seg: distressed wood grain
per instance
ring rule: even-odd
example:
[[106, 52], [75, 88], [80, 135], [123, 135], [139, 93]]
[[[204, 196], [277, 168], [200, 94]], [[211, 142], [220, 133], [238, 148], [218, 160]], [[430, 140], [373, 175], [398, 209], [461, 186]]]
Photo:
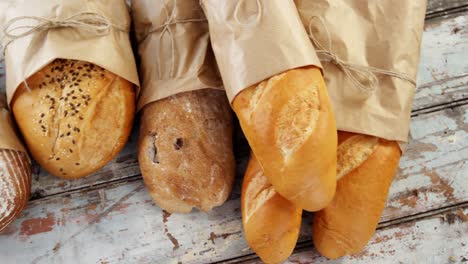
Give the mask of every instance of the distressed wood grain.
[[442, 16], [449, 13], [466, 11], [467, 10], [468, 4], [466, 0], [428, 0], [427, 5], [427, 12], [426, 16], [430, 18], [440, 16]]
[[[21, 263], [47, 263], [68, 260], [87, 263], [97, 262], [176, 263], [180, 261], [184, 263], [203, 263], [235, 258], [252, 253], [246, 244], [242, 232], [239, 196], [239, 189], [235, 190], [230, 200], [224, 205], [206, 213], [196, 211], [189, 214], [167, 214], [154, 205], [141, 180], [129, 183], [125, 182], [91, 190], [60, 195], [33, 201], [18, 220], [13, 223], [0, 237], [0, 256], [6, 256], [6, 261], [15, 259]], [[422, 212], [441, 206], [450, 206], [468, 201], [468, 163], [468, 105], [453, 108], [414, 117], [411, 130], [412, 140], [408, 147], [408, 153], [401, 163], [401, 168], [391, 189], [387, 207], [381, 221], [387, 221]], [[306, 214], [301, 232], [300, 241], [310, 240], [311, 228], [311, 214]]]
[[418, 75], [418, 85], [415, 96], [413, 105], [413, 109], [416, 110], [457, 100], [468, 99], [468, 64], [464, 58], [468, 58], [468, 14], [464, 14], [447, 19], [437, 19], [426, 22], [421, 49], [420, 65]]
[[[414, 109], [416, 110], [450, 102], [454, 100], [460, 100], [468, 98], [468, 64], [464, 58], [468, 58], [468, 15], [449, 18], [441, 21], [432, 20], [427, 23], [422, 44], [421, 64], [418, 83], [420, 84], [415, 96]], [[71, 181], [55, 178], [42, 169], [38, 165], [34, 166], [32, 198], [37, 199], [47, 196], [55, 195], [98, 185], [104, 185], [109, 182], [122, 181], [141, 177], [138, 165], [136, 152], [137, 138], [137, 129], [134, 129], [129, 142], [121, 153], [103, 168], [97, 172], [85, 178]], [[4, 80], [0, 78], [0, 86], [4, 85]], [[454, 28], [460, 28], [457, 32], [453, 34]], [[0, 69], [0, 75], [4, 72]], [[247, 146], [239, 146], [245, 149]], [[242, 152], [238, 156], [246, 153]]]
[[410, 129], [410, 141], [407, 151], [401, 160], [399, 169], [390, 190], [390, 195], [382, 217], [383, 221], [395, 218], [395, 214], [402, 216], [418, 213], [448, 205], [468, 201], [468, 106], [465, 105], [427, 114], [413, 117]]
[[[373, 238], [369, 243], [365, 251], [353, 256], [344, 257], [337, 260], [329, 260], [320, 256], [318, 252], [310, 245], [300, 249], [291, 256], [284, 264], [315, 264], [378, 263], [454, 263], [463, 263], [468, 261], [468, 206], [420, 220], [405, 223], [378, 230]], [[256, 263], [262, 263], [258, 260], [246, 261], [245, 263], [255, 264]]]

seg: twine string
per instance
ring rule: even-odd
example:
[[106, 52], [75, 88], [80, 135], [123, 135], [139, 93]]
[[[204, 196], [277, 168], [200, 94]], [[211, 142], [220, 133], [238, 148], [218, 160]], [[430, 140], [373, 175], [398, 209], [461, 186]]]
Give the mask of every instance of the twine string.
[[[87, 31], [98, 36], [108, 35], [111, 29], [123, 32], [128, 32], [128, 26], [122, 26], [114, 24], [107, 18], [100, 14], [92, 12], [81, 12], [63, 19], [54, 19], [31, 16], [21, 16], [13, 18], [6, 23], [3, 29], [3, 35], [2, 39], [3, 47], [3, 53], [5, 53], [7, 47], [14, 41], [20, 38], [36, 33], [59, 28], [73, 28]], [[34, 25], [24, 25], [25, 20], [35, 22]]]
[[239, 12], [240, 8], [245, 1], [246, 0], [240, 0], [235, 7], [233, 15], [236, 23], [237, 23], [240, 25], [246, 26], [251, 25], [255, 25], [259, 23], [263, 15], [263, 8], [261, 0], [256, 0], [256, 3], [258, 11], [256, 15], [255, 20], [251, 23], [245, 23], [241, 22], [241, 19], [239, 19]]
[[[162, 43], [163, 36], [167, 33], [170, 39], [171, 43], [171, 56], [170, 63], [171, 61], [170, 74], [170, 78], [174, 78], [175, 66], [175, 38], [173, 32], [171, 28], [174, 25], [178, 24], [193, 23], [204, 22], [208, 21], [204, 18], [201, 18], [177, 19], [175, 10], [177, 6], [177, 0], [174, 3], [173, 9], [170, 13], [164, 0], [161, 0], [162, 6], [164, 11], [167, 18], [165, 22], [161, 25], [152, 28], [146, 32], [140, 43], [144, 40], [150, 35], [154, 33], [160, 32], [159, 39], [159, 43]], [[157, 60], [156, 64], [158, 65], [158, 78], [161, 79], [162, 75], [160, 56], [157, 56]]]
[[[358, 88], [366, 93], [373, 93], [377, 88], [379, 81], [377, 74], [385, 75], [398, 78], [409, 82], [414, 85], [416, 85], [416, 81], [406, 75], [393, 71], [385, 70], [370, 66], [364, 66], [352, 63], [341, 59], [333, 52], [331, 35], [323, 19], [317, 15], [310, 18], [308, 25], [308, 34], [313, 44], [317, 49], [316, 51], [319, 56], [319, 59], [324, 62], [328, 62], [332, 63], [341, 69], [348, 79]], [[324, 46], [312, 33], [313, 20], [314, 18], [318, 19], [324, 30], [327, 38], [327, 47]]]
[[[18, 16], [8, 21], [3, 28], [3, 35], [1, 40], [3, 48], [3, 54], [5, 54], [7, 47], [16, 40], [33, 34], [53, 29], [64, 28], [73, 28], [87, 31], [98, 36], [108, 35], [112, 29], [123, 32], [129, 32], [128, 26], [122, 26], [114, 24], [107, 18], [100, 14], [93, 12], [81, 12], [62, 19], [55, 19], [32, 16]], [[26, 90], [30, 92], [31, 90], [25, 78], [23, 80]], [[33, 25], [24, 25], [26, 21], [31, 21], [36, 23]]]

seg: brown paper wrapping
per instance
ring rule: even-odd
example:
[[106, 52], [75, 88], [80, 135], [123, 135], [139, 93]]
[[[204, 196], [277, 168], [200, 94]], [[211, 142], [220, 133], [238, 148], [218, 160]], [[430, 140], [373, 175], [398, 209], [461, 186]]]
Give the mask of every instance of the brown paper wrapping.
[[[107, 35], [98, 35], [87, 30], [68, 27], [63, 27], [46, 30], [38, 31], [17, 39], [7, 46], [5, 57], [5, 61], [7, 73], [7, 93], [8, 103], [10, 103], [16, 89], [26, 79], [57, 58], [87, 61], [100, 66], [113, 73], [139, 86], [138, 75], [129, 38], [129, 33], [111, 28]], [[124, 28], [130, 28], [130, 18], [127, 5], [124, 0], [36, 0], [11, 0], [0, 2], [0, 24], [3, 28], [8, 21], [18, 17], [25, 16], [62, 20], [82, 12], [92, 12], [102, 15], [114, 24]], [[35, 26], [39, 23], [29, 19], [17, 21], [14, 26]]]
[[311, 65], [322, 67], [318, 59], [299, 18], [295, 4], [292, 0], [242, 0], [237, 1], [229, 0], [200, 0], [209, 22], [211, 41], [227, 94], [231, 103], [240, 91], [250, 86], [287, 70], [299, 67]]
[[141, 59], [140, 72], [142, 80], [142, 88], [138, 105], [139, 111], [147, 104], [179, 93], [207, 88], [216, 89], [223, 89], [210, 43], [208, 28], [208, 24], [197, 0], [186, 0], [182, 1], [170, 0], [132, 0], [132, 14], [137, 39], [139, 43], [138, 52]]
[[[366, 1], [357, 0], [295, 0], [301, 18], [305, 27], [311, 26], [311, 32], [318, 41], [328, 49], [330, 36], [332, 52], [342, 60], [362, 66], [370, 66], [403, 74], [415, 80], [417, 75], [421, 39], [423, 30], [426, 5], [426, 0], [397, 1], [391, 0]], [[352, 83], [341, 68], [330, 62], [322, 62], [325, 78], [333, 106], [338, 129], [342, 130], [371, 135], [404, 143], [408, 141], [408, 135], [412, 103], [415, 87], [411, 82], [395, 77], [377, 74], [379, 82], [376, 89], [372, 92], [365, 92]], [[399, 144], [404, 148], [404, 144]]]
[[4, 91], [1, 91], [3, 89], [0, 89], [0, 144], [0, 149], [5, 149], [16, 150], [26, 152], [26, 151], [20, 140], [17, 136], [15, 132], [13, 120], [8, 110], [5, 96], [3, 95]]

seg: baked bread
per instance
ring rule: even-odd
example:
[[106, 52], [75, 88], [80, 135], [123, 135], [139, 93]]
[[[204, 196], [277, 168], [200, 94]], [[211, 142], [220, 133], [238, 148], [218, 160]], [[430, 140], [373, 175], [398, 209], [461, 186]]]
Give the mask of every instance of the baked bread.
[[146, 105], [142, 111], [139, 143], [138, 148], [138, 157], [144, 181], [151, 195], [159, 206], [169, 212], [190, 212], [192, 208], [196, 208], [207, 211], [216, 206], [223, 204], [228, 197], [231, 190], [235, 171], [235, 163], [232, 146], [232, 113], [224, 91], [209, 89], [204, 89], [178, 94]]
[[22, 211], [25, 207], [30, 197], [31, 185], [31, 162], [26, 152], [6, 149], [0, 149], [0, 231], [6, 228]]
[[335, 122], [325, 84], [320, 69], [315, 67], [306, 67], [287, 71], [243, 90], [234, 100], [233, 107], [239, 119], [241, 126], [252, 149], [270, 182], [281, 195], [307, 211], [317, 211], [325, 207], [332, 200], [336, 186], [336, 154], [337, 136]]
[[2, 147], [0, 147], [0, 232], [18, 216], [25, 207], [30, 197], [31, 187], [31, 162], [18, 137], [15, 130], [10, 113], [7, 109], [6, 99], [4, 94], [0, 94], [0, 139]]
[[58, 177], [70, 179], [79, 178], [90, 174], [102, 167], [116, 155], [123, 147], [126, 142], [131, 130], [135, 109], [135, 94], [133, 86], [130, 82], [100, 67], [90, 63], [81, 61], [57, 59], [27, 79], [28, 88], [23, 84], [18, 88], [11, 103], [14, 115], [31, 154], [38, 163], [50, 173]]
[[290, 256], [294, 249], [299, 235], [301, 223], [302, 209], [296, 206], [276, 192], [273, 187], [268, 181], [254, 155], [252, 155], [250, 160], [244, 177], [241, 196], [242, 216], [245, 237], [249, 245], [265, 263], [280, 263], [286, 260]]
[[337, 190], [333, 201], [322, 211], [315, 213], [313, 228], [313, 239], [315, 246], [320, 253], [327, 258], [334, 259], [359, 252], [364, 248], [374, 233], [385, 205], [391, 183], [399, 163], [401, 152], [397, 142], [385, 140], [371, 136], [343, 132], [339, 132], [338, 161], [338, 176], [342, 178], [337, 182]]

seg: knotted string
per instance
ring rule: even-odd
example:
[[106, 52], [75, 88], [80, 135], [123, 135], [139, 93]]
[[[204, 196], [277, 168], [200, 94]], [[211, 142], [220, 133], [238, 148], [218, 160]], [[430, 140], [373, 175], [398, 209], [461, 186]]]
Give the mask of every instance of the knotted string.
[[[174, 10], [177, 5], [177, 0], [174, 3], [173, 9], [170, 13], [164, 1], [165, 0], [161, 0], [162, 6], [167, 18], [164, 24], [154, 27], [147, 31], [145, 35], [140, 42], [140, 43], [144, 40], [151, 34], [158, 32], [162, 32], [159, 36], [159, 41], [161, 44], [163, 35], [166, 33], [169, 35], [171, 42], [171, 58], [170, 77], [173, 78], [175, 69], [175, 41], [173, 33], [171, 27], [172, 25], [188, 23], [193, 23], [204, 22], [208, 21], [204, 18], [198, 18], [184, 19], [178, 20], [176, 19]], [[158, 74], [159, 79], [162, 79], [161, 72], [161, 65], [160, 56], [157, 56]]]
[[[87, 31], [98, 36], [108, 35], [111, 29], [123, 32], [129, 32], [128, 26], [122, 26], [114, 24], [107, 18], [100, 14], [93, 12], [81, 12], [64, 19], [53, 19], [34, 16], [21, 16], [13, 18], [6, 23], [3, 29], [3, 35], [1, 40], [3, 47], [3, 54], [5, 54], [7, 48], [11, 43], [20, 38], [36, 33], [59, 28], [73, 28]], [[27, 20], [35, 22], [35, 25], [23, 25]], [[23, 81], [27, 90], [31, 91], [25, 77]]]
[[[405, 75], [397, 72], [376, 68], [375, 67], [358, 65], [341, 59], [333, 52], [331, 35], [322, 18], [317, 16], [314, 16], [310, 18], [308, 25], [308, 34], [313, 44], [317, 49], [316, 51], [319, 56], [321, 61], [330, 62], [339, 67], [353, 84], [358, 88], [367, 93], [371, 93], [375, 91], [379, 82], [379, 80], [376, 75], [377, 74], [387, 75], [390, 76], [405, 80], [416, 86], [416, 81]], [[327, 35], [328, 48], [326, 48], [316, 39], [312, 33], [312, 20], [315, 18], [319, 19]], [[362, 81], [364, 78], [365, 82]]]
[[253, 22], [253, 23], [246, 24], [241, 22], [241, 19], [239, 19], [239, 13], [240, 7], [244, 2], [246, 0], [240, 0], [237, 4], [234, 11], [233, 15], [235, 20], [239, 25], [243, 25], [245, 26], [250, 25], [254, 25], [258, 24], [261, 19], [263, 15], [263, 8], [262, 3], [260, 0], [256, 0], [256, 3], [258, 11], [254, 21]]
[[[92, 12], [82, 12], [63, 19], [54, 19], [31, 16], [22, 16], [16, 17], [8, 21], [4, 27], [2, 40], [3, 46], [3, 52], [4, 54], [9, 44], [18, 39], [35, 33], [59, 28], [73, 28], [85, 30], [98, 36], [101, 36], [109, 34], [110, 30], [113, 29], [124, 32], [128, 32], [128, 26], [122, 26], [114, 24], [107, 18], [100, 14]], [[22, 25], [24, 21], [28, 20], [35, 22], [35, 25]]]

